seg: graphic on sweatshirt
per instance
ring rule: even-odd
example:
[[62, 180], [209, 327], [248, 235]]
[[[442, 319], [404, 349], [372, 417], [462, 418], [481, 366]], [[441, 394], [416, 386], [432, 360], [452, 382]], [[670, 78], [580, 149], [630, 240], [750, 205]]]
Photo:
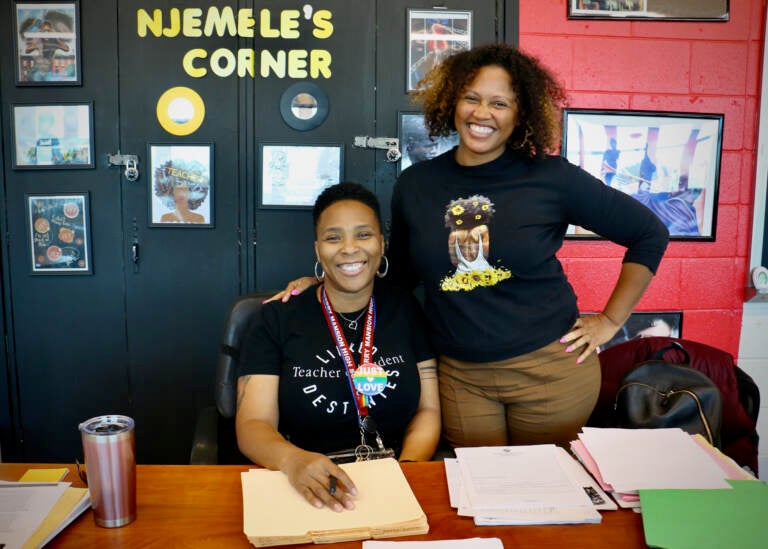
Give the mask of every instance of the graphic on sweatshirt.
[[448, 252], [452, 263], [457, 271], [441, 280], [441, 290], [446, 291], [470, 291], [478, 287], [495, 286], [498, 282], [511, 278], [512, 274], [508, 269], [501, 267], [494, 267], [488, 263], [490, 244], [490, 233], [487, 225], [495, 212], [492, 202], [486, 197], [479, 194], [465, 198], [455, 199], [448, 204], [445, 216], [445, 225], [450, 231], [448, 242]]

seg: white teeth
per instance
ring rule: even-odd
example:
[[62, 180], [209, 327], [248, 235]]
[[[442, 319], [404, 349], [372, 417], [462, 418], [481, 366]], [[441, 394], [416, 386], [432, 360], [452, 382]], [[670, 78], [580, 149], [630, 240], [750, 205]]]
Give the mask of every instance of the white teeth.
[[493, 132], [494, 130], [490, 127], [473, 124], [470, 124], [469, 127], [471, 131], [478, 133], [485, 134], [489, 134]]
[[357, 262], [359, 263], [354, 263], [342, 264], [339, 266], [341, 270], [348, 272], [353, 272], [359, 270], [364, 264], [361, 262]]

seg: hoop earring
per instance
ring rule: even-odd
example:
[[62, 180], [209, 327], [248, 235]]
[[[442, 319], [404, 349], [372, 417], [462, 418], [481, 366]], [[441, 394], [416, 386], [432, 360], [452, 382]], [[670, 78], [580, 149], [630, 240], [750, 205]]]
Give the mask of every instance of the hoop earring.
[[[320, 265], [318, 261], [316, 261], [314, 266], [314, 270], [315, 278], [320, 282], [322, 282], [325, 276], [325, 273]], [[320, 275], [318, 275], [318, 267], [320, 267]]]
[[388, 259], [385, 254], [384, 256], [383, 254], [382, 258], [384, 262], [385, 266], [384, 271], [382, 272], [378, 270], [377, 271], [376, 276], [380, 278], [384, 278], [387, 275], [389, 267]]

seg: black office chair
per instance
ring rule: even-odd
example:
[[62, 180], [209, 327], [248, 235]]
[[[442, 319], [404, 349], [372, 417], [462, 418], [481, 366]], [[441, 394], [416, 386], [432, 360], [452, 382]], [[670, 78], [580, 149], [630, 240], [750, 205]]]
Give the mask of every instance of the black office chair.
[[246, 294], [238, 297], [230, 307], [219, 347], [215, 386], [215, 398], [216, 406], [205, 407], [198, 416], [190, 458], [190, 464], [250, 463], [248, 459], [238, 451], [234, 423], [236, 411], [238, 362], [241, 340], [248, 327], [254, 322], [260, 321], [260, 312], [263, 301], [277, 292], [267, 291]]

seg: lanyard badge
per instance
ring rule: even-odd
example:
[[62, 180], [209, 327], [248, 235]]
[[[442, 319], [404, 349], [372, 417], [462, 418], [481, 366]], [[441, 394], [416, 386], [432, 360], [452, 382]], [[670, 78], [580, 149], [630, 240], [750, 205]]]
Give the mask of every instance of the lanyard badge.
[[368, 413], [370, 397], [382, 394], [387, 384], [387, 375], [383, 368], [372, 362], [373, 346], [373, 340], [376, 320], [375, 299], [371, 296], [365, 318], [364, 328], [360, 351], [360, 366], [356, 365], [350, 349], [335, 313], [329, 301], [324, 287], [321, 287], [321, 299], [326, 320], [347, 372], [347, 377], [357, 410], [361, 437], [361, 446], [357, 449], [364, 453], [372, 451], [365, 441], [366, 435], [374, 437], [380, 450], [384, 450], [383, 442], [379, 434], [374, 420]]

